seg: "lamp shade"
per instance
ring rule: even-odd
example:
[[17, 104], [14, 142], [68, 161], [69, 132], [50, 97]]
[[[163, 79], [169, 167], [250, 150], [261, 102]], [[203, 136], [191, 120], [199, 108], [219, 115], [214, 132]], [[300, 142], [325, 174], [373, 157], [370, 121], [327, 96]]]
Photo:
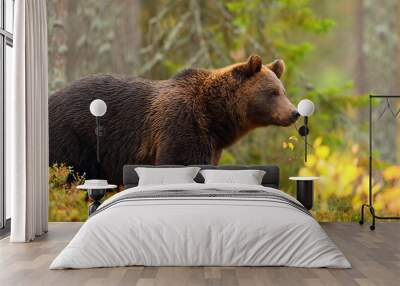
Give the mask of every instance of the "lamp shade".
[[103, 116], [106, 112], [107, 110], [107, 106], [105, 102], [103, 100], [99, 99], [96, 99], [92, 101], [90, 105], [90, 111], [93, 116], [99, 117]]
[[300, 101], [297, 108], [300, 115], [305, 116], [310, 116], [314, 113], [315, 107], [312, 101], [307, 99], [304, 99]]

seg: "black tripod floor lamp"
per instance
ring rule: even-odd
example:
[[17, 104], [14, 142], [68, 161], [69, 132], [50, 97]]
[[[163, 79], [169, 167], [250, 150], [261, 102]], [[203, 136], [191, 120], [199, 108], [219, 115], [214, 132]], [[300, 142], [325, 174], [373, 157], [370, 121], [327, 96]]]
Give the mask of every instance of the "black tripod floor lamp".
[[372, 183], [373, 169], [373, 123], [374, 123], [372, 119], [373, 105], [372, 101], [375, 99], [380, 99], [385, 101], [385, 106], [383, 110], [377, 120], [381, 118], [386, 111], [391, 113], [395, 121], [400, 111], [394, 112], [390, 103], [390, 99], [392, 98], [400, 99], [400, 95], [370, 95], [369, 98], [369, 176], [368, 203], [362, 205], [361, 210], [361, 218], [359, 222], [361, 226], [364, 222], [364, 209], [367, 208], [369, 209], [372, 217], [372, 224], [370, 225], [370, 229], [373, 230], [375, 229], [375, 223], [376, 219], [385, 220], [399, 220], [400, 217], [388, 216], [382, 216], [376, 215], [375, 209], [373, 205]]

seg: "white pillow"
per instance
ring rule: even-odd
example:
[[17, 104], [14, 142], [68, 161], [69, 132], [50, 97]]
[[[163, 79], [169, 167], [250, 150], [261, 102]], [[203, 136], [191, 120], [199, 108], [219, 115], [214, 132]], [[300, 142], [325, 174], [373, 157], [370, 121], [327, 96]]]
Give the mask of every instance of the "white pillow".
[[200, 171], [200, 172], [204, 178], [206, 184], [215, 183], [229, 183], [240, 184], [257, 185], [261, 185], [264, 176], [266, 172], [261, 170], [221, 170], [208, 169]]
[[138, 186], [158, 185], [171, 184], [176, 184], [195, 183], [194, 180], [200, 169], [199, 167], [186, 167], [178, 168], [174, 167], [170, 168], [154, 168], [138, 167], [134, 169], [138, 175], [139, 179]]

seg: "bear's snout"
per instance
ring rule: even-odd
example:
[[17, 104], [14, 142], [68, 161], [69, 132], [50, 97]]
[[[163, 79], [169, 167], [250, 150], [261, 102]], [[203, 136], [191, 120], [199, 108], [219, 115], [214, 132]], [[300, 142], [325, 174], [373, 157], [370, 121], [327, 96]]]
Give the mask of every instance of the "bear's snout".
[[293, 110], [290, 114], [289, 123], [289, 125], [297, 121], [300, 116], [300, 114], [297, 110]]
[[288, 126], [292, 124], [297, 121], [300, 116], [299, 112], [295, 109], [296, 110], [289, 111], [284, 119], [283, 118], [278, 120], [278, 122], [276, 122], [276, 125], [283, 126]]
[[296, 120], [298, 119], [299, 116], [300, 118], [300, 114], [297, 110], [293, 110], [295, 111], [292, 111], [292, 118]]

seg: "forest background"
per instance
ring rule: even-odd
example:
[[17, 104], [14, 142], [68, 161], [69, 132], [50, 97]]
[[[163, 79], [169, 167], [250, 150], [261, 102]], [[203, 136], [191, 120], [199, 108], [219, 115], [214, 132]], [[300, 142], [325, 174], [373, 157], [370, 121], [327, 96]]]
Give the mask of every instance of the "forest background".
[[[296, 104], [303, 98], [311, 99], [316, 104], [316, 112], [310, 119], [310, 136], [309, 161], [303, 163], [304, 142], [295, 129], [300, 125], [285, 128], [269, 127], [254, 131], [232, 147], [223, 152], [220, 164], [278, 164], [281, 169], [281, 189], [293, 195], [295, 191], [295, 184], [287, 178], [294, 175], [314, 175], [323, 177], [316, 185], [314, 215], [319, 221], [358, 221], [360, 205], [368, 199], [368, 94], [397, 94], [399, 75], [399, 26], [397, 18], [400, 14], [400, 1], [346, 0], [329, 1], [295, 0], [145, 0], [85, 0], [49, 0], [47, 5], [49, 46], [49, 95], [73, 81], [89, 74], [108, 73], [140, 76], [153, 79], [167, 79], [183, 68], [191, 67], [214, 68], [245, 60], [251, 54], [261, 55], [265, 63], [277, 58], [284, 59], [287, 69], [283, 78], [290, 100]], [[378, 213], [396, 215], [400, 213], [400, 168], [397, 163], [400, 155], [399, 140], [399, 126], [388, 111], [377, 121], [377, 117], [387, 102], [377, 100], [374, 105], [377, 114], [374, 118], [374, 169], [373, 187]], [[73, 166], [55, 165], [50, 167], [50, 205], [49, 212], [51, 221], [84, 221], [87, 217], [87, 196], [75, 187], [84, 180], [83, 174], [74, 173]], [[399, 104], [392, 98], [390, 103], [396, 113]], [[70, 173], [76, 178], [72, 184], [65, 183]]]

